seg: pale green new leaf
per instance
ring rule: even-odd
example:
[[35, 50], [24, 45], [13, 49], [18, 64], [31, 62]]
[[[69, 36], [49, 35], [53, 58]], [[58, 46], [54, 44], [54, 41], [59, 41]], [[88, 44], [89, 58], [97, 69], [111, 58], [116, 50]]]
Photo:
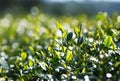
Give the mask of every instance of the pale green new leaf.
[[22, 78], [20, 78], [20, 81], [26, 81]]
[[29, 62], [29, 66], [32, 67], [33, 65], [33, 61], [31, 60], [27, 61]]
[[45, 55], [43, 51], [40, 51], [40, 53], [42, 56], [46, 56]]
[[60, 32], [63, 32], [63, 26], [58, 22], [56, 22], [57, 26], [58, 29], [62, 31]]
[[57, 57], [57, 58], [61, 59], [60, 55], [56, 50], [55, 53]]
[[50, 53], [52, 50], [52, 49], [49, 45], [48, 50]]
[[82, 71], [83, 74], [86, 73], [86, 68], [83, 68]]
[[112, 39], [112, 49], [115, 50], [116, 48], [116, 46], [114, 42], [113, 41]]
[[32, 46], [29, 46], [29, 48], [33, 53], [34, 51], [34, 50]]
[[104, 45], [109, 48], [112, 42], [112, 37], [111, 36], [107, 36], [104, 40]]
[[77, 37], [78, 36], [80, 35], [80, 30], [77, 26], [76, 28], [75, 26], [74, 31]]
[[27, 56], [27, 53], [26, 52], [22, 52], [21, 55], [22, 60], [25, 60]]
[[64, 32], [62, 35], [63, 39], [64, 38], [67, 36], [67, 32]]
[[73, 56], [72, 53], [73, 52], [68, 50], [67, 53], [66, 58], [66, 60], [68, 63], [71, 59], [72, 61]]

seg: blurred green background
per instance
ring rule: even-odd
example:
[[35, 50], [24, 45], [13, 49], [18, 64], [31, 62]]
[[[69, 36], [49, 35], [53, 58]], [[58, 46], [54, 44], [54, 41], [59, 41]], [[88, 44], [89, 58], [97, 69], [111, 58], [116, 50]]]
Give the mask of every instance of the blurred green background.
[[100, 11], [105, 12], [109, 13], [107, 14], [112, 14], [114, 12], [120, 13], [120, 7], [119, 9], [120, 1], [118, 0], [0, 0], [0, 13], [1, 15], [5, 13], [20, 14], [25, 14], [31, 12], [31, 8], [34, 7], [40, 8], [39, 9], [40, 11], [48, 14], [59, 15], [75, 15], [83, 13], [84, 14], [90, 15], [94, 15]]

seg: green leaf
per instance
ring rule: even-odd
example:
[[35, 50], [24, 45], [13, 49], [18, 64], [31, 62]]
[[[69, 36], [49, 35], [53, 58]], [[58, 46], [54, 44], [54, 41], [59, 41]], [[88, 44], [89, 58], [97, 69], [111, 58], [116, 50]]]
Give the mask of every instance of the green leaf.
[[67, 66], [66, 63], [63, 62], [61, 63], [64, 68], [68, 67]]
[[67, 32], [64, 32], [62, 35], [63, 39], [64, 38], [67, 36]]
[[99, 31], [101, 37], [105, 37], [103, 36], [105, 35], [103, 30], [100, 28]]
[[80, 30], [77, 26], [76, 28], [75, 26], [74, 31], [77, 37], [81, 36], [80, 35]]
[[20, 81], [24, 81], [24, 79], [22, 78], [20, 78]]
[[45, 55], [43, 51], [40, 51], [40, 53], [42, 56], [46, 56]]
[[33, 53], [34, 51], [34, 50], [32, 46], [29, 46], [29, 48]]
[[52, 49], [49, 45], [48, 50], [50, 53], [52, 50]]
[[57, 58], [61, 59], [60, 55], [56, 50], [55, 53], [57, 57]]
[[24, 70], [28, 70], [29, 69], [28, 65], [24, 65]]
[[107, 13], [105, 13], [99, 12], [96, 16], [97, 19], [99, 20], [103, 20], [107, 18]]
[[57, 26], [58, 29], [62, 31], [60, 32], [63, 32], [63, 26], [58, 22], [56, 22]]
[[83, 74], [86, 73], [86, 68], [83, 68], [82, 71]]
[[118, 35], [118, 31], [115, 29], [111, 29], [111, 30], [113, 34], [113, 36], [117, 36]]
[[83, 36], [82, 36], [78, 38], [77, 43], [79, 45], [81, 45], [83, 42], [84, 41]]
[[71, 59], [72, 61], [73, 56], [71, 51], [68, 50], [67, 53], [66, 57], [66, 61], [69, 62]]
[[42, 69], [46, 71], [48, 66], [45, 62], [40, 62], [40, 65]]
[[72, 39], [73, 33], [71, 32], [70, 31], [67, 35], [67, 36], [66, 40], [68, 41]]
[[34, 66], [33, 65], [33, 61], [29, 60], [28, 62], [30, 67]]
[[112, 42], [112, 37], [111, 36], [107, 36], [104, 40], [104, 45], [109, 48]]
[[120, 62], [116, 62], [114, 66], [116, 68], [118, 68], [120, 66]]
[[116, 46], [114, 42], [113, 41], [112, 39], [112, 43], [111, 46], [112, 44], [112, 49], [115, 50], [116, 48]]
[[22, 52], [21, 55], [22, 60], [25, 60], [27, 56], [27, 53], [26, 52]]

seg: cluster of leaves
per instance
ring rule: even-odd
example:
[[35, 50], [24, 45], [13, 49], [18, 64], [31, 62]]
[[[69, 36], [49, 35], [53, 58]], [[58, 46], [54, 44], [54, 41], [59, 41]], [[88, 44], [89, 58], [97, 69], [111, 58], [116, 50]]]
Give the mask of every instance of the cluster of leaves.
[[[0, 38], [0, 52], [1, 50], [0, 57], [0, 80], [7, 81], [5, 80], [18, 81], [42, 81], [40, 80], [47, 81], [101, 81], [119, 81], [120, 79], [120, 42], [119, 44], [120, 38], [120, 19], [118, 16], [114, 15], [111, 17], [107, 17], [109, 16], [105, 13], [99, 13], [94, 20], [87, 20], [86, 23], [82, 23], [78, 26], [78, 22], [82, 22], [82, 18], [81, 17], [76, 19], [68, 18], [64, 18], [66, 17], [61, 18], [61, 23], [64, 23], [64, 25], [71, 28], [64, 29], [67, 27], [62, 27], [64, 26], [58, 22], [56, 22], [57, 18], [51, 18], [46, 19], [46, 15], [41, 14], [35, 15], [29, 15], [24, 18], [25, 19], [18, 20], [20, 19], [13, 20], [10, 14], [6, 16], [3, 20], [1, 18], [1, 22], [7, 21], [6, 22], [8, 23], [11, 18], [11, 24], [9, 25], [3, 25], [7, 27], [4, 27], [3, 28], [1, 24], [1, 29]], [[90, 25], [91, 22], [95, 23], [93, 24], [95, 25]], [[16, 23], [12, 23], [13, 21]]]

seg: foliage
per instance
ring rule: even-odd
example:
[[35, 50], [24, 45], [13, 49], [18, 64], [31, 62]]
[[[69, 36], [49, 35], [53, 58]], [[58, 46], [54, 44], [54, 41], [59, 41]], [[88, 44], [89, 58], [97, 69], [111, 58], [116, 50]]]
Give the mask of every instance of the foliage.
[[[6, 14], [3, 18], [0, 19], [1, 23], [0, 24], [0, 80], [4, 81], [8, 80], [15, 81], [42, 81], [40, 80], [47, 81], [87, 81], [119, 81], [120, 79], [120, 42], [119, 44], [120, 38], [120, 22], [118, 16], [110, 17], [105, 13], [98, 13], [98, 15], [93, 19], [88, 19], [87, 17], [83, 18], [83, 16], [71, 17], [58, 17], [60, 18], [53, 17], [39, 13], [41, 14], [37, 14], [33, 15], [29, 14], [23, 17], [19, 17], [15, 18], [10, 14]], [[58, 21], [60, 22], [55, 22]]]

